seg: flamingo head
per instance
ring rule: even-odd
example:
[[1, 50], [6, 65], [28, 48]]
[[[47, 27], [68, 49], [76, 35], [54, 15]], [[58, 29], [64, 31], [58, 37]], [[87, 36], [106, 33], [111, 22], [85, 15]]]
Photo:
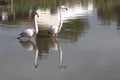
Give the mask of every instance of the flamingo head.
[[68, 10], [68, 8], [66, 6], [62, 5], [59, 7], [62, 9]]
[[36, 17], [39, 17], [39, 15], [36, 11], [34, 14], [38, 16]]

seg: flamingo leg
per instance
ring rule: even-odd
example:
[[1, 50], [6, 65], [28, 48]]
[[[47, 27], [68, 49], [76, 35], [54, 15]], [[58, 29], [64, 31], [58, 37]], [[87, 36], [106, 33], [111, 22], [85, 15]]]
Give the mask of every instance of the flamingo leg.
[[57, 38], [57, 34], [56, 33], [54, 37]]
[[57, 34], [54, 34], [53, 39], [55, 41], [57, 41]]

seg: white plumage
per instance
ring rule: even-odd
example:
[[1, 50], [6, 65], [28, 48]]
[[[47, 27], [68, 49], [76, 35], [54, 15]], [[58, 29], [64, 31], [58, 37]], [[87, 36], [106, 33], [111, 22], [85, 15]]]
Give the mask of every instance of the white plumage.
[[52, 25], [49, 29], [49, 33], [50, 31], [53, 35], [54, 34], [58, 33], [59, 26], [57, 25]]
[[16, 38], [21, 39], [22, 37], [26, 37], [30, 39], [32, 37], [36, 34], [38, 33], [38, 25], [36, 20], [38, 16], [39, 18], [39, 16], [36, 12], [35, 14], [34, 20], [35, 22], [35, 30], [34, 28], [30, 28], [25, 30], [21, 33], [20, 32], [19, 37]]
[[33, 29], [27, 29], [25, 30], [21, 33], [18, 35], [21, 37], [33, 37], [33, 36], [35, 32], [35, 30]]
[[67, 7], [63, 6], [60, 6], [59, 10], [59, 14], [60, 18], [59, 23], [58, 25], [52, 25], [48, 30], [48, 34], [52, 36], [52, 37], [56, 37], [57, 35], [60, 31], [62, 27], [63, 22], [62, 21], [62, 14], [61, 16], [62, 12], [61, 14], [62, 10], [63, 9], [67, 10]]

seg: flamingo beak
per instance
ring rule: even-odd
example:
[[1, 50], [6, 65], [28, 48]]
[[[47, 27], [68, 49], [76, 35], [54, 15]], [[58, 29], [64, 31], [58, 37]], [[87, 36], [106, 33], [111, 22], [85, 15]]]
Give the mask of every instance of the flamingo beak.
[[63, 5], [62, 5], [61, 8], [67, 10], [69, 9], [65, 6]]
[[68, 10], [68, 8], [65, 9]]
[[35, 16], [36, 14], [38, 18], [39, 16], [39, 15], [36, 11], [35, 14]]

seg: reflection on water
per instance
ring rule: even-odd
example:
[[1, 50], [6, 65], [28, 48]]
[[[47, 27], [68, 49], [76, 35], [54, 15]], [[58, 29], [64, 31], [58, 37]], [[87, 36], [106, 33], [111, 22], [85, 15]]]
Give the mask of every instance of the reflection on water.
[[95, 0], [96, 2], [97, 12], [98, 10], [97, 15], [102, 24], [106, 25], [110, 25], [111, 22], [115, 21], [116, 22], [118, 26], [117, 26], [119, 30], [120, 24], [120, 13], [119, 15], [120, 11], [120, 1], [118, 0], [114, 1], [108, 0]]
[[[67, 22], [71, 19], [77, 19], [81, 16], [90, 16], [88, 15], [92, 14], [93, 8], [93, 4], [94, 3], [90, 2], [86, 5], [88, 6], [83, 6], [80, 4], [81, 5], [77, 5], [70, 7], [69, 7], [67, 11], [62, 11], [62, 18], [63, 22]], [[51, 14], [50, 11], [50, 9], [43, 10], [39, 9], [37, 9], [37, 13], [41, 16], [38, 18], [38, 22], [40, 25], [44, 25], [45, 27], [48, 26], [48, 27], [52, 25], [58, 24], [59, 22], [59, 18], [60, 20], [59, 15], [59, 8], [55, 14]]]
[[[42, 37], [38, 38], [36, 38], [36, 43], [35, 43], [32, 41], [31, 40], [25, 41], [20, 40], [19, 42], [23, 47], [29, 51], [34, 51], [35, 55], [34, 53], [34, 65], [35, 69], [38, 69], [39, 63], [38, 61], [43, 59], [47, 58], [48, 53], [45, 58], [45, 56], [44, 55], [46, 51], [47, 53], [52, 46], [52, 49], [58, 52], [59, 56], [59, 67], [60, 71], [64, 71], [66, 69], [66, 65], [63, 65], [63, 57], [61, 56], [63, 56], [61, 44], [60, 46], [59, 42], [55, 39], [53, 39], [46, 37], [44, 37], [44, 41], [45, 39], [45, 38], [49, 41], [43, 42], [41, 42], [41, 40]], [[48, 49], [46, 49], [46, 46], [48, 46]], [[42, 43], [44, 44], [42, 45], [41, 43]]]
[[36, 44], [35, 44], [30, 40], [24, 41], [20, 40], [19, 42], [23, 47], [29, 51], [34, 51], [35, 52], [34, 57], [34, 65], [36, 69], [38, 66], [37, 59], [38, 61], [38, 48]]
[[5, 11], [4, 10], [1, 14], [2, 18], [3, 21], [8, 20], [8, 13]]
[[[27, 2], [18, 1], [18, 2], [11, 0], [10, 0], [9, 5], [10, 5], [9, 7], [8, 4], [4, 5], [1, 5], [0, 7], [2, 7], [6, 8], [5, 11], [1, 10], [2, 13], [0, 13], [2, 17], [1, 18], [0, 23], [5, 24], [11, 24], [19, 25], [30, 26], [30, 27], [34, 26], [33, 16], [33, 12], [37, 9], [39, 13], [40, 17], [39, 16], [38, 22], [40, 26], [38, 27], [49, 27], [54, 24], [57, 24], [59, 20], [58, 14], [58, 6], [64, 2], [64, 1], [60, 1], [60, 3], [58, 4], [56, 3], [55, 2], [53, 7], [53, 5], [50, 5], [52, 7], [47, 6], [47, 7], [44, 5], [48, 5], [50, 4], [46, 4], [50, 1], [46, 2], [43, 1], [43, 2], [37, 0], [28, 2], [29, 3], [31, 3], [31, 5], [26, 3]], [[81, 36], [81, 34], [84, 34], [88, 28], [88, 22], [86, 17], [91, 15], [93, 11], [93, 2], [91, 0], [84, 4], [85, 2], [82, 3], [81, 1], [75, 0], [73, 2], [69, 2], [67, 5], [66, 1], [65, 4], [68, 8], [68, 10], [67, 12], [63, 12], [63, 24], [64, 22], [62, 29], [60, 33], [60, 37], [64, 38], [66, 40], [71, 40], [69, 41], [73, 42], [78, 40], [78, 36]], [[23, 2], [27, 5], [22, 5]], [[41, 32], [38, 34], [41, 35]], [[3, 6], [7, 6], [8, 7], [5, 7]], [[4, 14], [4, 15], [2, 14], [3, 12]], [[39, 2], [39, 6], [38, 4]]]
[[7, 4], [7, 0], [0, 0], [0, 5], [6, 5]]
[[[118, 27], [120, 23], [119, 20], [119, 7], [120, 3], [119, 0], [114, 1], [108, 0], [90, 0], [75, 0], [70, 1], [66, 0], [64, 1], [56, 0], [52, 0], [52, 4], [49, 0], [46, 1], [36, 0], [35, 1], [29, 0], [29, 2], [27, 2], [23, 0], [22, 1], [20, 0], [15, 1], [13, 0], [8, 0], [7, 5], [5, 0], [5, 5], [0, 5], [0, 23], [8, 24], [13, 23], [13, 24], [28, 25], [33, 25], [31, 18], [33, 17], [33, 14], [31, 14], [34, 10], [39, 9], [41, 14], [41, 15], [45, 14], [48, 20], [48, 22], [51, 22], [50, 25], [52, 23], [51, 20], [56, 22], [56, 19], [53, 19], [57, 17], [56, 14], [57, 16], [58, 5], [63, 5], [63, 4], [68, 6], [69, 7], [69, 11], [64, 15], [66, 17], [65, 20], [79, 18], [78, 16], [84, 16], [92, 14], [91, 12], [93, 12], [93, 4], [97, 9], [97, 14], [99, 18], [102, 22], [104, 24], [111, 24], [109, 23], [113, 20], [117, 21]], [[44, 21], [41, 21], [42, 24], [45, 24], [45, 18], [40, 18]], [[4, 3], [4, 2], [1, 1], [1, 4]], [[10, 20], [8, 21], [6, 23], [6, 20]], [[52, 15], [53, 17], [53, 18], [51, 17]], [[24, 4], [26, 5], [23, 5]]]
[[63, 58], [62, 47], [61, 46], [56, 39], [54, 40], [52, 40], [53, 49], [52, 47], [52, 49], [58, 52], [59, 56], [59, 67], [60, 71], [64, 71], [67, 67], [66, 65], [63, 65]]
[[31, 40], [24, 41], [20, 40], [19, 42], [23, 47], [29, 51], [35, 50], [36, 46]]
[[71, 42], [75, 42], [79, 40], [78, 39], [79, 37], [77, 36], [81, 36], [81, 38], [84, 34], [85, 33], [88, 31], [89, 27], [89, 23], [86, 21], [89, 19], [86, 18], [82, 18], [84, 19], [79, 19], [71, 20], [70, 23], [64, 23], [61, 31], [59, 34], [59, 36], [63, 38], [63, 39]]
[[[5, 7], [6, 12], [5, 13], [2, 9], [1, 12], [2, 12], [1, 15], [2, 18], [0, 18], [4, 21], [2, 22], [3, 24], [5, 20], [10, 20], [6, 23], [5, 24], [9, 23], [8, 24], [11, 22], [11, 23], [15, 22], [15, 24], [26, 25], [33, 25], [32, 21], [31, 20], [33, 17], [33, 13], [35, 10], [36, 9], [37, 9], [41, 17], [40, 16], [38, 23], [39, 21], [40, 25], [52, 25], [58, 23], [58, 5], [59, 7], [58, 3], [57, 6], [51, 7], [47, 7], [47, 8], [43, 6], [39, 6], [39, 5], [35, 3], [38, 1], [36, 0], [34, 2], [34, 3], [30, 1], [31, 3], [31, 5], [26, 4], [26, 6], [24, 5], [26, 7], [23, 7], [22, 3], [21, 5], [22, 2], [18, 4], [16, 1], [10, 0], [9, 4], [2, 5], [0, 6], [3, 10]], [[68, 21], [69, 19], [73, 19], [80, 18], [77, 16], [83, 16], [90, 15], [93, 10], [93, 5], [92, 1], [89, 2], [85, 5], [87, 6], [82, 5], [79, 1], [75, 0], [75, 3], [77, 3], [77, 5], [75, 4], [70, 3], [70, 4], [64, 4], [68, 6], [67, 7], [69, 7], [69, 10], [68, 11], [64, 13], [63, 18], [64, 21]], [[37, 5], [36, 6], [32, 5], [35, 4]], [[68, 5], [72, 4], [72, 6], [70, 6]], [[24, 22], [26, 21], [27, 23]], [[42, 4], [41, 2], [40, 4]], [[53, 12], [55, 13], [52, 13]]]
[[[7, 4], [1, 5], [0, 6], [0, 62], [0, 74], [1, 80], [38, 80], [71, 80], [75, 79], [80, 80], [116, 80], [120, 79], [119, 75], [120, 71], [119, 67], [120, 67], [120, 30], [120, 0], [34, 0], [29, 0], [29, 2], [26, 0], [14, 0], [14, 5], [13, 10], [10, 5], [10, 0], [8, 0]], [[35, 40], [33, 37], [30, 41], [18, 41], [16, 38], [19, 32], [23, 31], [26, 27], [23, 25], [29, 26], [34, 24], [32, 12], [37, 9], [41, 10], [42, 15], [47, 15], [44, 17], [52, 17], [57, 15], [58, 5], [62, 4], [67, 5], [69, 9], [68, 13], [73, 14], [65, 17], [65, 20], [61, 31], [58, 35], [57, 41], [52, 39], [47, 36], [45, 32], [40, 30], [38, 35]], [[82, 12], [82, 17], [77, 10], [85, 12], [85, 16]], [[15, 19], [14, 25], [3, 25], [6, 24], [10, 24]], [[87, 7], [89, 4], [92, 4], [91, 9]], [[36, 71], [34, 68], [39, 69], [40, 67], [40, 71]], [[23, 51], [23, 46], [27, 50]], [[53, 53], [59, 53], [56, 55]], [[12, 14], [12, 10], [14, 14], [16, 15]], [[16, 17], [13, 19], [14, 15]], [[61, 71], [56, 71], [59, 69]], [[92, 1], [92, 3], [88, 2]], [[33, 53], [32, 54], [27, 53]], [[3, 19], [2, 17], [3, 14]]]
[[8, 3], [7, 0], [1, 0], [0, 3], [1, 4], [0, 7], [0, 16], [1, 16], [0, 20], [1, 18], [0, 22], [1, 20], [3, 21], [1, 22], [6, 24], [14, 22], [15, 18], [14, 5], [13, 7], [14, 3], [13, 5], [13, 0], [10, 1], [10, 5], [6, 4]]

